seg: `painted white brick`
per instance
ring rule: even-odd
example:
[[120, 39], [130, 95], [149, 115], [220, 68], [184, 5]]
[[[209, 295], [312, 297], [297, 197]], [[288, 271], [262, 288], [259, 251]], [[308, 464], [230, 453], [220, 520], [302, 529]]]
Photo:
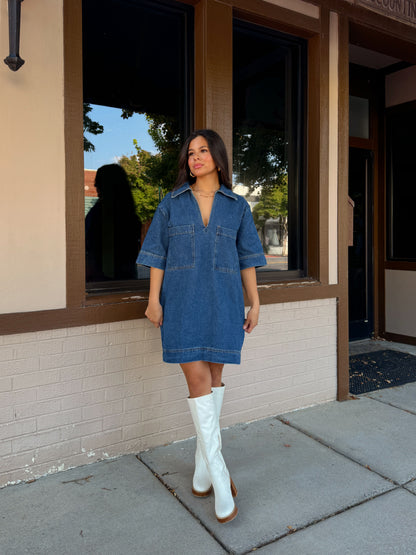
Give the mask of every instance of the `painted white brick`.
[[61, 407], [61, 403], [59, 399], [51, 399], [51, 400], [40, 402], [39, 401], [22, 404], [18, 404], [14, 406], [14, 415], [16, 420], [46, 415], [60, 411]]
[[6, 346], [1, 346], [0, 349], [0, 361], [9, 361], [13, 359], [14, 357], [14, 351], [12, 347]]
[[65, 441], [74, 439], [81, 438], [95, 434], [102, 430], [102, 422], [99, 420], [95, 421], [83, 422], [76, 422], [70, 425], [62, 427], [59, 432], [61, 436], [61, 439]]
[[123, 409], [123, 400], [108, 402], [107, 403], [90, 406], [82, 408], [82, 419], [84, 420], [101, 419], [105, 416], [122, 413]]
[[80, 408], [66, 411], [55, 412], [50, 414], [39, 416], [37, 419], [37, 428], [39, 431], [43, 430], [56, 428], [71, 424], [78, 423], [82, 420], [82, 412]]
[[0, 457], [3, 457], [12, 453], [12, 442], [10, 441], [1, 441], [0, 444]]
[[72, 336], [65, 338], [62, 342], [63, 348], [63, 352], [67, 353], [77, 351], [86, 351], [86, 335], [81, 336]]
[[21, 452], [35, 449], [41, 447], [47, 446], [52, 444], [57, 443], [61, 440], [61, 434], [59, 430], [49, 430], [35, 433], [17, 438], [12, 439], [12, 449], [15, 454]]
[[160, 431], [159, 423], [154, 421], [148, 422], [141, 422], [131, 425], [126, 426], [123, 430], [123, 440], [131, 440], [137, 438], [142, 438], [143, 436], [155, 434]]
[[86, 363], [79, 365], [72, 366], [61, 369], [60, 374], [60, 379], [63, 381], [69, 381], [97, 375], [103, 374], [105, 366], [104, 361], [97, 361], [99, 362]]
[[63, 368], [68, 366], [80, 364], [84, 362], [85, 354], [84, 350], [79, 352], [68, 353], [45, 356], [40, 356], [40, 369], [42, 370]]
[[[156, 364], [162, 364], [163, 362], [163, 354], [161, 349], [151, 353], [146, 353], [143, 358], [143, 365], [146, 366], [150, 366]], [[171, 364], [167, 365], [171, 367], [175, 365]]]
[[[0, 425], [6, 423], [10, 423], [14, 418], [13, 407], [11, 406], [5, 407], [1, 407], [0, 405]], [[1, 463], [0, 466], [1, 468]]]
[[10, 378], [4, 378], [0, 379], [0, 392], [12, 391], [12, 379]]
[[131, 396], [137, 396], [143, 393], [143, 382], [136, 382], [134, 383], [124, 384], [120, 386], [110, 388], [105, 390], [105, 401], [111, 401], [119, 399], [123, 399], [127, 398]]
[[135, 343], [145, 338], [145, 330], [142, 328], [138, 329], [123, 329], [117, 332], [112, 332], [108, 334], [108, 338], [107, 340], [109, 345], [126, 344], [131, 343]]
[[132, 411], [130, 412], [110, 415], [103, 418], [103, 430], [107, 430], [119, 428], [125, 428], [129, 426], [135, 425], [139, 423], [141, 418], [140, 411]]
[[81, 441], [81, 448], [88, 450], [92, 450], [100, 448], [104, 448], [109, 447], [122, 441], [122, 429], [107, 431], [97, 434], [82, 438]]
[[162, 378], [150, 379], [144, 381], [144, 392], [146, 393], [151, 392], [156, 390], [169, 389], [172, 387], [180, 386], [183, 382], [183, 376], [179, 375], [173, 375], [171, 376], [167, 376]]
[[178, 414], [178, 413], [182, 413], [188, 410], [186, 399], [187, 398], [183, 398], [179, 400], [172, 402], [165, 402], [159, 405], [143, 408], [142, 413], [142, 421], [152, 420], [156, 420], [162, 417], [168, 416], [170, 415], [174, 416]]
[[67, 396], [62, 398], [61, 401], [62, 410], [67, 410], [101, 402], [105, 402], [105, 390], [101, 389], [102, 390], [94, 391], [83, 392], [80, 394], [76, 394]]
[[24, 359], [0, 362], [0, 377], [8, 377], [13, 376], [17, 374], [33, 372], [39, 370], [40, 365], [39, 358], [32, 358], [30, 359]]
[[50, 339], [50, 340], [39, 342], [39, 355], [48, 355], [59, 354], [63, 352], [63, 339]]
[[161, 392], [155, 392], [153, 393], [140, 395], [131, 397], [124, 400], [124, 411], [130, 411], [144, 408], [145, 407], [160, 403], [161, 397]]
[[108, 374], [94, 376], [82, 379], [82, 390], [84, 391], [101, 389], [102, 388], [109, 388], [123, 384], [124, 381], [122, 373], [114, 373]]
[[73, 380], [73, 381], [47, 385], [37, 389], [37, 398], [40, 400], [53, 398], [62, 397], [76, 393], [81, 392], [82, 384], [82, 380]]
[[73, 439], [75, 440], [64, 441], [37, 449], [33, 454], [34, 462], [36, 464], [47, 462], [50, 462], [49, 467], [53, 467], [59, 463], [61, 459], [77, 455], [81, 453], [80, 439]]
[[11, 422], [0, 425], [0, 440], [10, 439], [15, 437], [22, 436], [26, 434], [30, 434], [36, 432], [36, 422], [34, 418], [31, 419], [23, 420], [15, 422]]
[[133, 369], [137, 372], [137, 370], [143, 366], [143, 355], [135, 355], [133, 356], [126, 356], [122, 358], [119, 358], [107, 360], [104, 361], [104, 372], [108, 373], [121, 371]]
[[51, 330], [46, 330], [37, 332], [36, 340], [39, 341], [43, 341], [65, 337], [68, 335], [68, 330], [64, 328], [63, 329]]
[[86, 362], [93, 362], [101, 360], [116, 359], [124, 357], [126, 353], [126, 345], [111, 345], [104, 347], [100, 348], [92, 349], [85, 351], [85, 358]]
[[16, 390], [21, 389], [25, 389], [59, 382], [60, 376], [60, 370], [53, 370], [51, 371], [44, 371], [33, 373], [17, 376], [13, 378], [13, 389]]
[[36, 400], [36, 389], [27, 389], [23, 390], [15, 391], [0, 393], [0, 407], [13, 406], [30, 402]]

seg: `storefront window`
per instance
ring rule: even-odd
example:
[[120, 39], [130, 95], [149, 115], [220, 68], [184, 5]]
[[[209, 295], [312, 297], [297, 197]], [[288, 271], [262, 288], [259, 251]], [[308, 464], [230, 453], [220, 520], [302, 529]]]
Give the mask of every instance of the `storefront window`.
[[84, 166], [86, 250], [86, 279], [88, 292], [123, 289], [148, 276], [148, 271], [135, 263], [142, 239], [160, 199], [172, 188], [176, 178], [177, 158], [181, 144], [190, 131], [193, 8], [175, 1], [125, 0], [83, 0]]
[[254, 219], [268, 262], [267, 271], [290, 271], [302, 276], [305, 269], [304, 256], [304, 231], [303, 212], [304, 190], [304, 110], [306, 62], [306, 46], [305, 41], [235, 19], [233, 42], [233, 177], [236, 192], [245, 196], [251, 207]]

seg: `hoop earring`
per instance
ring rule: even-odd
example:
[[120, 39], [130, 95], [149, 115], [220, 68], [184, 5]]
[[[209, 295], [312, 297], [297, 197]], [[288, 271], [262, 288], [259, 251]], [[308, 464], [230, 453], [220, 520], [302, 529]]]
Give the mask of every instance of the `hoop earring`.
[[191, 171], [189, 172], [191, 177], [194, 178], [195, 176]]

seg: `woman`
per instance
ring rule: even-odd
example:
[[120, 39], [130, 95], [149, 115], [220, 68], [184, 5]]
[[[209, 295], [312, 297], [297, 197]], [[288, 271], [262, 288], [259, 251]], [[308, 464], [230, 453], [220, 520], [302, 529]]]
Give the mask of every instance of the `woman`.
[[[150, 267], [150, 289], [146, 317], [157, 327], [161, 327], [164, 362], [180, 363], [190, 391], [188, 401], [197, 434], [197, 444], [192, 492], [197, 496], [204, 497], [214, 490], [216, 516], [219, 522], [230, 522], [238, 513], [233, 498], [237, 493], [222, 456], [219, 419], [224, 393], [222, 374], [224, 363], [240, 364], [240, 355], [245, 333], [250, 333], [258, 323], [259, 305], [255, 267], [267, 264], [247, 200], [232, 192], [226, 149], [221, 137], [215, 131], [204, 129], [193, 132], [184, 144], [179, 157], [179, 174], [174, 190], [166, 195], [157, 209], [138, 258], [137, 263]], [[243, 286], [251, 307], [245, 319]]]

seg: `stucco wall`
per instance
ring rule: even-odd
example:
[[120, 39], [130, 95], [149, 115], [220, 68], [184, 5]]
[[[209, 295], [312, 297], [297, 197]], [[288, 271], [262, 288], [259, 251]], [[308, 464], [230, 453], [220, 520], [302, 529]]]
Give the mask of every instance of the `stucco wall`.
[[386, 270], [385, 276], [386, 294], [386, 332], [404, 335], [412, 337], [416, 337], [416, 272], [410, 271]]
[[[2, 62], [0, 66], [0, 185], [1, 191], [0, 214], [0, 249], [2, 264], [0, 275], [0, 313], [21, 312], [64, 307], [66, 302], [65, 261], [65, 208], [63, 68], [63, 11], [62, 0], [43, 0], [22, 2], [21, 42], [20, 53], [26, 63], [17, 72], [13, 72]], [[1, 60], [9, 54], [7, 0], [0, 0], [0, 44]]]
[[[124, 322], [0, 337], [0, 486], [121, 454], [138, 452], [150, 447], [192, 436], [194, 432], [186, 401], [187, 387], [179, 365], [162, 363], [160, 333], [146, 319]], [[246, 338], [241, 365], [227, 365], [223, 374], [227, 388], [222, 419], [223, 426], [262, 418], [336, 398], [337, 381], [336, 374], [336, 299], [266, 305], [262, 307], [260, 322], [254, 333]]]

